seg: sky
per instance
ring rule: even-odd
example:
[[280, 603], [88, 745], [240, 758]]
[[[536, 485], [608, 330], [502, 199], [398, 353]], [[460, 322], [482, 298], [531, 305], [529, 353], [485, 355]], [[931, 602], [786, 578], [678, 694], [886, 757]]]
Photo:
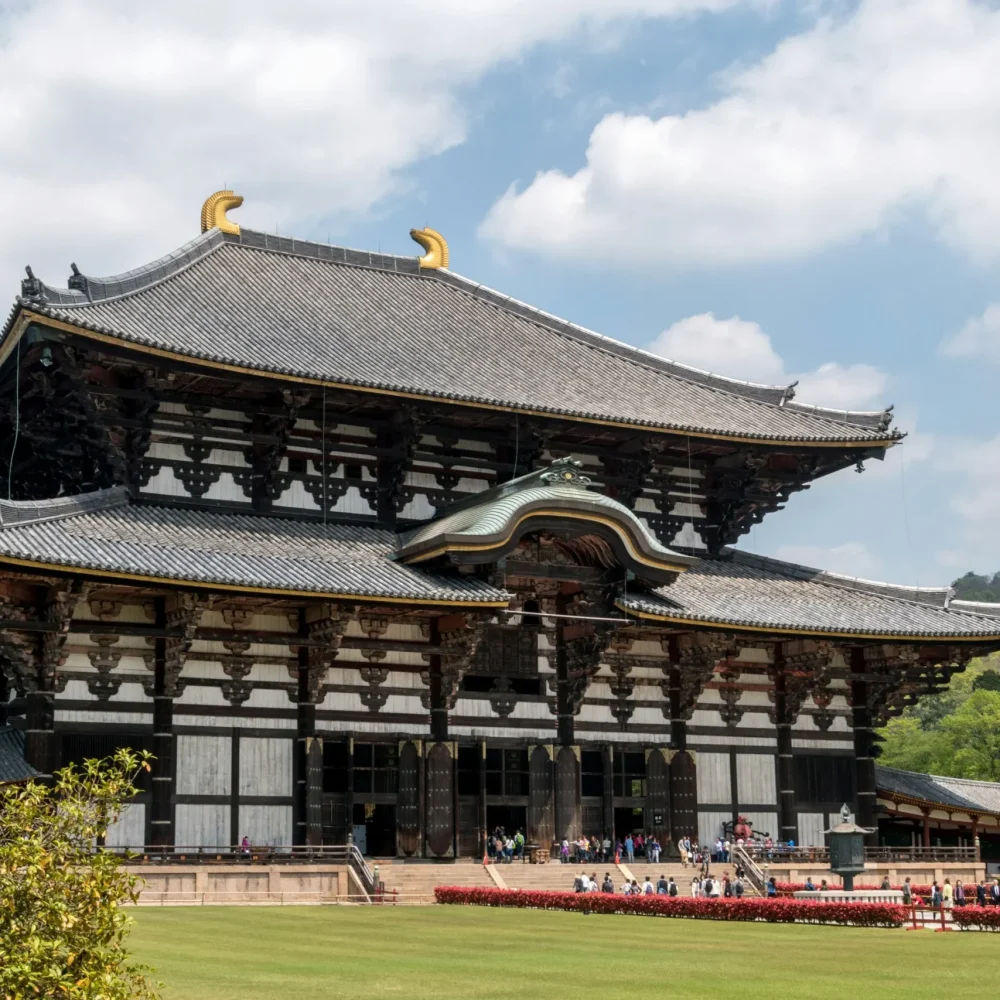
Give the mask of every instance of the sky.
[[996, 0], [347, 0], [125, 2], [110, 0], [0, 0], [0, 274], [13, 300], [26, 263], [44, 280], [64, 285], [71, 261], [93, 276], [137, 267], [195, 237], [203, 198], [225, 186], [246, 197], [233, 218], [245, 226], [385, 252], [419, 254], [408, 229], [432, 225], [450, 242], [451, 269], [594, 330], [694, 366], [762, 383], [797, 384], [797, 400], [842, 408], [879, 409], [890, 404], [906, 442], [858, 475], [850, 469], [817, 482], [740, 541], [742, 548], [858, 576], [926, 586], [946, 584], [967, 571], [1000, 571], [1000, 179], [1000, 2]]

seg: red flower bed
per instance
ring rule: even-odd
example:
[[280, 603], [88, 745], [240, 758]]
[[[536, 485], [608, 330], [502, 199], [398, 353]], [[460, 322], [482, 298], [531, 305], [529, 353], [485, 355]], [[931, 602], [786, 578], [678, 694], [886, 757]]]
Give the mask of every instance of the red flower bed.
[[614, 894], [508, 890], [496, 888], [435, 887], [435, 895], [438, 903], [449, 904], [495, 906], [562, 910], [599, 913], [627, 913], [651, 916], [678, 917], [734, 921], [797, 922], [886, 927], [901, 927], [907, 918], [907, 909], [899, 905], [876, 903], [832, 903], [775, 898], [711, 899], [652, 895], [628, 896]]
[[956, 907], [950, 911], [955, 924], [963, 929], [974, 927], [981, 930], [1000, 931], [1000, 907], [964, 906], [966, 907]]

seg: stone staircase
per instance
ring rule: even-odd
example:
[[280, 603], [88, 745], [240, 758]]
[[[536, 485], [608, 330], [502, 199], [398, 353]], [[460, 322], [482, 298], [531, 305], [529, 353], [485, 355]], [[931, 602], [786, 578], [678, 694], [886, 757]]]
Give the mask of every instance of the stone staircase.
[[[696, 869], [665, 861], [653, 866], [638, 858], [632, 865], [597, 862], [583, 865], [552, 862], [541, 864], [515, 862], [485, 868], [481, 863], [472, 859], [461, 859], [455, 862], [403, 861], [398, 860], [379, 862], [379, 876], [385, 887], [384, 904], [389, 905], [429, 904], [434, 902], [434, 887], [443, 885], [545, 891], [572, 892], [574, 880], [581, 872], [597, 875], [598, 883], [602, 882], [606, 871], [611, 873], [617, 893], [625, 880], [635, 878], [641, 885], [647, 876], [655, 884], [661, 874], [676, 881], [681, 896], [688, 896]], [[720, 865], [712, 867], [713, 878], [727, 870], [732, 874], [733, 866]], [[746, 883], [746, 895], [757, 895], [752, 887]]]
[[426, 904], [434, 902], [434, 888], [439, 885], [495, 888], [497, 884], [478, 860], [462, 859], [454, 862], [406, 861], [379, 862], [379, 877], [385, 886], [384, 903], [397, 905]]

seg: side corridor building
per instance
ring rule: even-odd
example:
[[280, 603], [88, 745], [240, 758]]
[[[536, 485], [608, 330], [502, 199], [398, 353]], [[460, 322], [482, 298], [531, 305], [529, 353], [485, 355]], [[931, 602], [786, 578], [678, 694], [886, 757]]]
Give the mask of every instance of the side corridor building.
[[204, 203], [201, 235], [164, 258], [124, 274], [98, 279], [72, 265], [67, 288], [48, 286], [28, 270], [0, 340], [0, 470], [9, 498], [0, 504], [0, 703], [17, 700], [27, 762], [40, 772], [123, 745], [150, 748], [157, 760], [144, 792], [108, 838], [114, 844], [187, 845], [343, 843], [351, 834], [374, 855], [479, 856], [485, 829], [523, 826], [531, 843], [632, 830], [711, 840], [740, 813], [776, 838], [815, 845], [844, 800], [866, 827], [877, 822], [874, 728], [982, 653], [1000, 648], [998, 608], [951, 600], [950, 591], [860, 581], [739, 551], [732, 544], [816, 479], [878, 459], [900, 439], [887, 412], [840, 412], [797, 403], [792, 388], [747, 384], [680, 366], [530, 307], [450, 271], [446, 241], [433, 230], [414, 231], [420, 258], [364, 252], [241, 229], [228, 215], [242, 199], [221, 191]]

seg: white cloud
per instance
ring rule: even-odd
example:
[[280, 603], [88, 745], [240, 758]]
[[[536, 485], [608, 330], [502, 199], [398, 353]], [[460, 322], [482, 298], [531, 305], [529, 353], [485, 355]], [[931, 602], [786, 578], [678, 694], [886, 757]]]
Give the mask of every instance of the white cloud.
[[991, 539], [995, 533], [992, 529], [1000, 516], [1000, 433], [990, 439], [978, 442], [968, 441], [952, 442], [949, 448], [939, 450], [936, 464], [939, 471], [951, 474], [955, 490], [951, 498], [951, 508], [968, 521], [985, 530]]
[[736, 378], [773, 385], [785, 385], [797, 381], [796, 401], [840, 409], [878, 408], [885, 405], [883, 394], [889, 381], [886, 374], [867, 364], [844, 365], [834, 362], [824, 363], [813, 371], [800, 374], [787, 373], [783, 359], [774, 351], [770, 338], [757, 323], [734, 317], [719, 320], [711, 312], [681, 319], [659, 335], [647, 348], [652, 352], [684, 364]]
[[970, 318], [961, 329], [941, 345], [941, 351], [945, 356], [968, 358], [984, 358], [994, 361], [1000, 361], [1000, 303], [991, 303], [984, 311], [982, 315]]
[[1000, 255], [1000, 199], [996, 194], [995, 166], [1000, 154], [1000, 10], [983, 0], [863, 0], [846, 18], [823, 19], [807, 32], [787, 39], [757, 65], [735, 69], [723, 79], [724, 97], [703, 109], [657, 118], [619, 113], [609, 114], [592, 130], [584, 167], [570, 176], [558, 170], [541, 171], [522, 192], [513, 187], [493, 206], [480, 231], [499, 243], [567, 257], [592, 256], [595, 244], [615, 248], [600, 260], [718, 263], [797, 256], [887, 229], [902, 213], [920, 208], [943, 240], [984, 259]]
[[790, 562], [855, 577], [870, 579], [876, 579], [881, 564], [878, 558], [861, 542], [851, 541], [839, 545], [829, 546], [807, 545], [780, 545], [776, 552], [776, 558]]
[[254, 0], [174, 0], [168, 3], [136, 3], [123, 0], [27, 0], [0, 9], [0, 267], [9, 275], [30, 260], [42, 275], [66, 276], [71, 253], [90, 273], [141, 263], [191, 237], [203, 197], [226, 183], [248, 197], [239, 219], [262, 228], [363, 211], [407, 183], [407, 167], [462, 141], [467, 127], [459, 89], [537, 44], [585, 33], [596, 37], [620, 19], [677, 16], [724, 9], [749, 0], [392, 0], [386, 2], [298, 0], [277, 4]]

